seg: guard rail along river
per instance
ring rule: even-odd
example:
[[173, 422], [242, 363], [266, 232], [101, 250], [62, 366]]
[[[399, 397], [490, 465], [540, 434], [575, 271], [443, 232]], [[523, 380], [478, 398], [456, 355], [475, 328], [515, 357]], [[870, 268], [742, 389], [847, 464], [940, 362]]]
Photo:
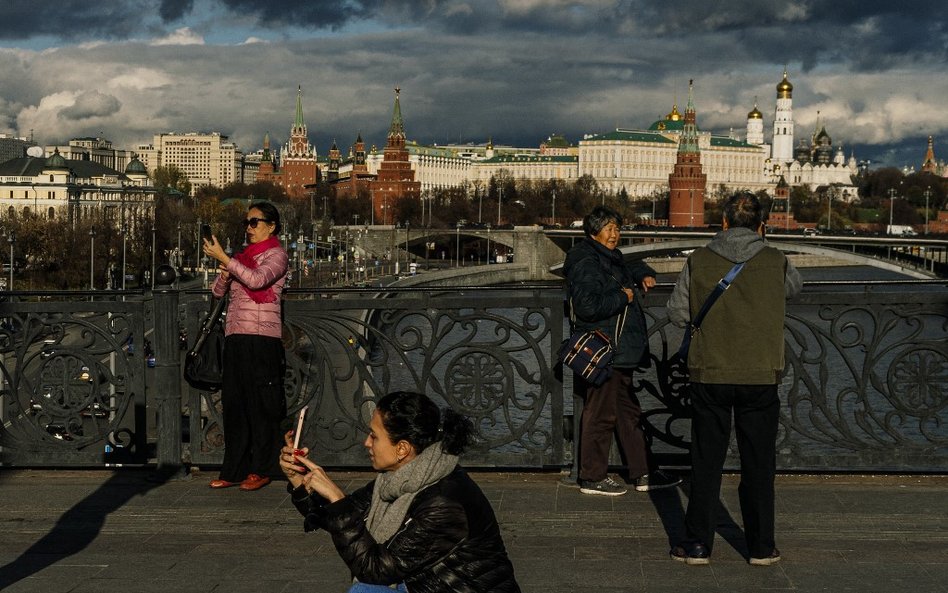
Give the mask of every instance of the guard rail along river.
[[[365, 467], [363, 441], [373, 398], [395, 389], [419, 390], [473, 418], [478, 444], [464, 461], [470, 467], [570, 469], [574, 455], [573, 435], [581, 401], [573, 397], [572, 377], [555, 366], [556, 352], [568, 329], [564, 315], [562, 282], [495, 287], [377, 288], [289, 291], [285, 301], [286, 393], [289, 419], [304, 405], [310, 405], [303, 440], [327, 466]], [[171, 472], [221, 463], [223, 446], [219, 393], [194, 390], [181, 380], [186, 336], [194, 336], [209, 303], [207, 290], [184, 291], [163, 284], [153, 291], [6, 293], [0, 306], [0, 464], [9, 467], [85, 467], [154, 465]], [[944, 280], [910, 280], [895, 282], [808, 282], [801, 296], [789, 304], [785, 330], [787, 367], [780, 389], [782, 403], [777, 468], [786, 470], [946, 472], [948, 466], [948, 287]], [[665, 281], [645, 297], [650, 331], [651, 366], [638, 374], [648, 436], [666, 463], [686, 465], [689, 437], [686, 369], [674, 356], [682, 332], [667, 322], [664, 307], [672, 286]], [[737, 466], [733, 451], [728, 466]]]

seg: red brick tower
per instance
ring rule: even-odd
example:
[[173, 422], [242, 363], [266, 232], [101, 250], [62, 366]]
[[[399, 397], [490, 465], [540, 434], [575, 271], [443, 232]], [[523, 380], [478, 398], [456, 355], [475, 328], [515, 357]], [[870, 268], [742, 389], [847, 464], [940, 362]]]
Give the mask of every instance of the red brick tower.
[[310, 143], [307, 134], [307, 127], [303, 119], [301, 100], [302, 94], [301, 87], [299, 87], [296, 103], [295, 121], [292, 127], [289, 141], [283, 148], [281, 159], [282, 185], [289, 196], [299, 198], [305, 195], [304, 186], [317, 183], [319, 176], [316, 151]]
[[669, 203], [669, 225], [673, 227], [704, 227], [704, 200], [706, 184], [706, 175], [702, 171], [698, 141], [695, 110], [693, 102], [693, 81], [689, 81], [689, 100], [684, 117], [684, 126], [680, 137], [676, 163], [669, 177], [670, 198]]
[[377, 172], [377, 178], [372, 184], [371, 191], [375, 223], [392, 224], [396, 222], [390, 212], [398, 199], [404, 197], [420, 197], [420, 182], [415, 180], [406, 145], [406, 136], [400, 109], [399, 95], [400, 89], [396, 86], [393, 115], [386, 145], [383, 152], [383, 159]]

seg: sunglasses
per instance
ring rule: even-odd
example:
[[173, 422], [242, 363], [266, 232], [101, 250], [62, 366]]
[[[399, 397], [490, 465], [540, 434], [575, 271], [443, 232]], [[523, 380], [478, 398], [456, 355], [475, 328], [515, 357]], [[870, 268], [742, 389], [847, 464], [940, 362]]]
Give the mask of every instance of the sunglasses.
[[243, 221], [244, 226], [248, 226], [251, 228], [257, 228], [258, 223], [262, 222], [267, 223], [272, 223], [272, 221], [268, 219], [252, 217]]

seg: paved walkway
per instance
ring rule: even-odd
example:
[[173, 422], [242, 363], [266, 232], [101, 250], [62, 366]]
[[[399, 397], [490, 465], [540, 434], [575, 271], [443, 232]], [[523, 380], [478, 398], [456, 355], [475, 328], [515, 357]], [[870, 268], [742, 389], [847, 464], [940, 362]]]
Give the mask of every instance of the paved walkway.
[[[575, 488], [563, 485], [556, 473], [473, 473], [494, 504], [523, 592], [748, 592], [752, 591], [948, 593], [948, 476], [778, 476], [777, 534], [784, 561], [771, 567], [751, 567], [744, 561], [736, 476], [725, 477], [719, 535], [710, 567], [690, 567], [668, 559], [669, 541], [680, 531], [687, 489], [609, 498], [583, 495]], [[154, 483], [143, 470], [37, 471], [0, 469], [0, 590], [11, 592], [248, 592], [329, 593], [345, 591], [349, 577], [325, 533], [302, 533], [301, 520], [280, 482], [252, 494], [233, 489], [213, 491], [206, 486], [214, 474], [196, 473], [186, 479]], [[358, 486], [371, 477], [364, 473], [337, 474], [347, 489]]]

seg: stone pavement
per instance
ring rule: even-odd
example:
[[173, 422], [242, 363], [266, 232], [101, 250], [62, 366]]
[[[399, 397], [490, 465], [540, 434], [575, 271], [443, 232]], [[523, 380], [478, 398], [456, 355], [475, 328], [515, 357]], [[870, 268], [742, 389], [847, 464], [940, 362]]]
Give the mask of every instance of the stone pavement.
[[[680, 532], [687, 488], [645, 494], [632, 492], [617, 498], [582, 495], [576, 488], [562, 484], [558, 473], [472, 473], [495, 507], [523, 592], [681, 592], [822, 591], [948, 593], [948, 476], [780, 475], [777, 486], [777, 540], [784, 560], [771, 567], [751, 567], [745, 563], [737, 495], [738, 476], [725, 476], [719, 532], [710, 566], [692, 567], [668, 559], [669, 542]], [[251, 493], [231, 489], [213, 492], [206, 485], [216, 474], [195, 472], [185, 479], [154, 482], [145, 470], [4, 470], [0, 470], [0, 589], [6, 592], [255, 592], [329, 593], [346, 591], [348, 574], [324, 532], [306, 534], [281, 482]], [[347, 490], [363, 484], [370, 473], [334, 473]]]

